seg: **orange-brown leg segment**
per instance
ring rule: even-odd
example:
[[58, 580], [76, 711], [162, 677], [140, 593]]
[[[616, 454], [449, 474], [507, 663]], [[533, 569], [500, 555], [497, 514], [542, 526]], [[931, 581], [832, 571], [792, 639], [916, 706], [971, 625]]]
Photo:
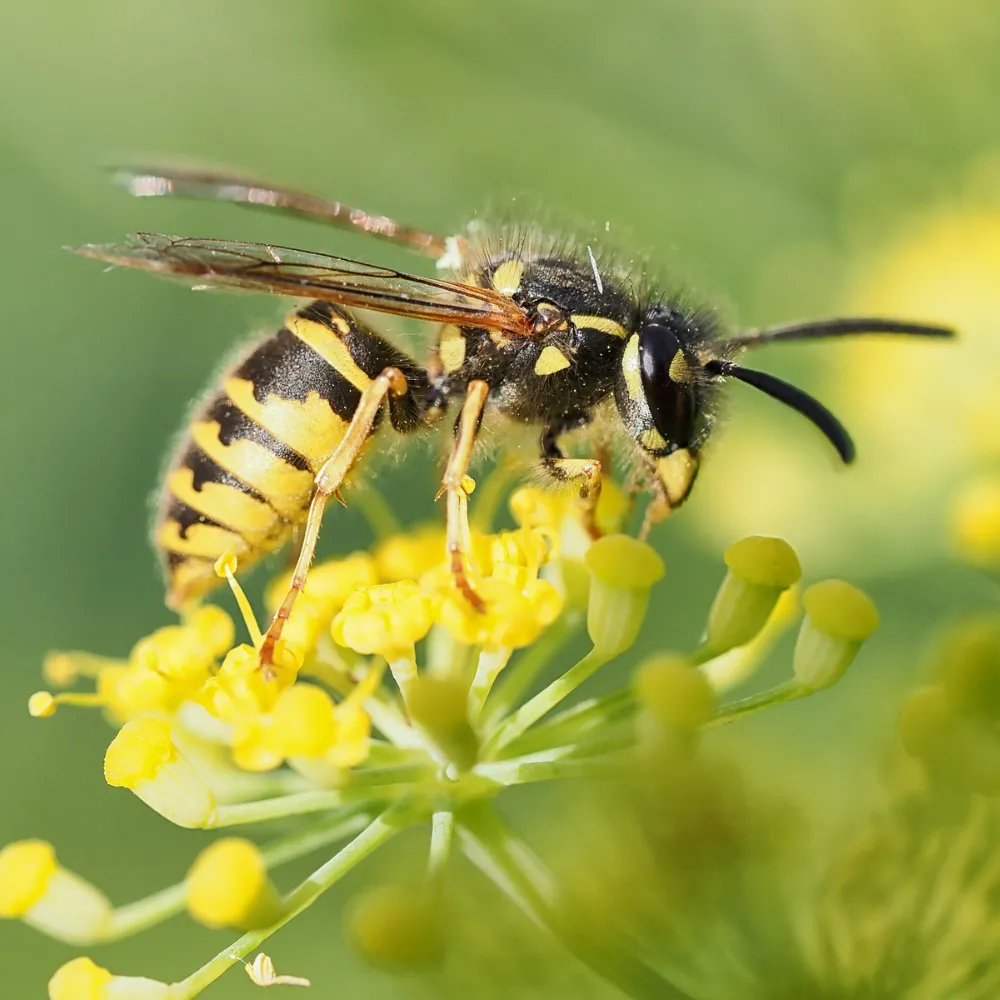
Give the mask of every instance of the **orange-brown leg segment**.
[[645, 540], [653, 526], [663, 520], [686, 499], [692, 487], [699, 468], [699, 459], [697, 451], [686, 449], [679, 449], [667, 456], [651, 460], [650, 478], [654, 495], [647, 508], [639, 536], [640, 540]]
[[384, 370], [363, 393], [346, 432], [333, 454], [320, 469], [315, 478], [315, 487], [302, 534], [301, 545], [290, 585], [263, 639], [259, 653], [259, 664], [266, 676], [273, 676], [273, 668], [275, 648], [298, 595], [304, 588], [308, 572], [314, 557], [325, 508], [330, 497], [335, 496], [342, 502], [339, 489], [349, 471], [356, 461], [371, 432], [380, 408], [389, 394], [399, 397], [405, 395], [408, 390], [406, 379], [399, 369], [390, 367]]
[[474, 574], [470, 561], [469, 531], [467, 507], [467, 494], [464, 484], [489, 391], [488, 383], [474, 379], [468, 385], [454, 443], [438, 496], [447, 492], [447, 549], [455, 584], [472, 606], [479, 611], [485, 610], [485, 606], [474, 586]]

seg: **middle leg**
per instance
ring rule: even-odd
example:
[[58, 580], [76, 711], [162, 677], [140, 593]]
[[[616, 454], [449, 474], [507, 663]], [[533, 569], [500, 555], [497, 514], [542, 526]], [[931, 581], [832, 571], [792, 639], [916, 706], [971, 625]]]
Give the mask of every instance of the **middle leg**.
[[447, 551], [455, 584], [466, 599], [477, 611], [485, 611], [485, 604], [475, 589], [473, 581], [474, 575], [470, 562], [470, 535], [467, 506], [468, 491], [465, 483], [474, 445], [477, 437], [489, 391], [489, 385], [483, 380], [473, 380], [468, 384], [455, 439], [438, 496], [447, 492]]
[[584, 412], [564, 416], [545, 427], [541, 437], [541, 470], [552, 479], [561, 483], [578, 483], [585, 527], [592, 538], [599, 538], [601, 533], [596, 523], [596, 507], [601, 493], [603, 463], [599, 458], [578, 459], [565, 457], [558, 443], [558, 438], [563, 434], [574, 429], [585, 426], [590, 422], [590, 415]]

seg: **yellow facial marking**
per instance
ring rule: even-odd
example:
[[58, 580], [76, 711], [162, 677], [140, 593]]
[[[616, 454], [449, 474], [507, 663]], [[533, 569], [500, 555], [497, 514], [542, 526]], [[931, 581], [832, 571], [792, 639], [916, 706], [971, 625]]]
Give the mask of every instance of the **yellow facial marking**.
[[525, 265], [521, 260], [514, 258], [501, 263], [494, 272], [492, 278], [492, 283], [495, 290], [506, 296], [513, 296], [520, 287]]
[[313, 476], [309, 471], [297, 469], [257, 443], [246, 439], [237, 439], [227, 446], [219, 440], [220, 424], [214, 421], [195, 422], [191, 428], [191, 438], [201, 450], [228, 472], [263, 495], [279, 514], [291, 520], [298, 520], [303, 517], [313, 491]]
[[282, 530], [284, 524], [270, 506], [232, 486], [210, 481], [203, 482], [201, 490], [195, 490], [193, 485], [194, 473], [190, 468], [178, 467], [167, 475], [166, 486], [173, 496], [198, 512], [237, 532], [253, 545], [260, 545]]
[[644, 393], [642, 387], [639, 364], [639, 334], [633, 334], [628, 340], [622, 358], [622, 369], [626, 384], [626, 388], [629, 396], [634, 402], [644, 402]]
[[692, 377], [692, 372], [687, 360], [682, 350], [678, 349], [673, 358], [669, 367], [668, 372], [669, 377], [673, 382], [682, 384], [691, 381]]
[[611, 319], [599, 316], [582, 314], [575, 314], [570, 317], [573, 323], [579, 328], [593, 329], [606, 334], [624, 339], [627, 337], [627, 332], [622, 325]]
[[672, 507], [678, 505], [685, 499], [691, 488], [698, 469], [698, 458], [686, 449], [680, 449], [669, 455], [656, 461], [657, 476], [664, 488], [667, 499]]
[[357, 389], [362, 392], [372, 384], [372, 380], [354, 361], [346, 344], [325, 325], [293, 314], [287, 321], [288, 329], [296, 336], [324, 358], [331, 366]]
[[309, 392], [303, 402], [285, 399], [270, 394], [263, 403], [258, 402], [253, 393], [253, 385], [249, 380], [230, 378], [225, 381], [224, 388], [229, 397], [244, 414], [284, 444], [305, 458], [313, 470], [317, 471], [332, 454], [346, 432], [347, 423], [334, 412], [328, 402], [315, 391]]
[[461, 367], [465, 360], [466, 350], [466, 341], [459, 328], [451, 324], [442, 327], [438, 343], [438, 354], [445, 372], [450, 373], [455, 371]]
[[640, 435], [639, 440], [641, 445], [646, 449], [650, 451], [657, 451], [666, 447], [667, 443], [666, 441], [656, 428], [649, 428]]
[[159, 526], [156, 537], [158, 544], [167, 551], [209, 559], [218, 557], [227, 552], [239, 555], [247, 550], [247, 543], [237, 534], [215, 525], [203, 524], [193, 524], [188, 526], [184, 537], [181, 536], [180, 525], [174, 521], [168, 521]]
[[542, 350], [534, 366], [534, 374], [541, 376], [546, 376], [570, 367], [570, 359], [558, 348], [550, 344]]

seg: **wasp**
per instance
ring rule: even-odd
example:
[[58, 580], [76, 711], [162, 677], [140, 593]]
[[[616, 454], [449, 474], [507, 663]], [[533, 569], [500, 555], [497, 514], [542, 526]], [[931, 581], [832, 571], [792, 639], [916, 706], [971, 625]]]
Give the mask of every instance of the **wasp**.
[[[736, 363], [743, 351], [766, 344], [866, 333], [950, 337], [945, 327], [880, 318], [838, 318], [725, 334], [712, 313], [686, 306], [679, 297], [656, 288], [635, 291], [643, 278], [612, 262], [602, 264], [592, 248], [507, 230], [494, 235], [472, 227], [463, 235], [443, 237], [303, 192], [216, 172], [180, 168], [121, 171], [117, 179], [133, 195], [210, 199], [277, 210], [377, 237], [436, 260], [440, 274], [425, 277], [336, 256], [273, 245], [138, 233], [122, 244], [93, 244], [72, 248], [86, 257], [186, 280], [196, 287], [250, 290], [307, 300], [289, 314], [281, 328], [255, 345], [222, 377], [190, 424], [164, 479], [154, 534], [167, 577], [167, 603], [179, 609], [216, 584], [215, 560], [235, 552], [243, 568], [297, 536], [301, 542], [291, 582], [260, 646], [260, 666], [270, 671], [281, 630], [306, 582], [325, 510], [386, 418], [395, 434], [411, 435], [430, 427], [451, 408], [459, 410], [439, 495], [447, 496], [447, 552], [456, 585], [475, 608], [483, 609], [468, 551], [467, 473], [483, 421], [534, 426], [539, 432], [539, 470], [578, 491], [590, 527], [608, 452], [580, 458], [566, 456], [563, 442], [598, 418], [627, 441], [651, 498], [645, 526], [662, 519], [688, 497], [697, 474], [700, 453], [712, 429], [718, 390], [730, 378], [746, 383], [805, 416], [823, 433], [846, 464], [854, 458], [853, 440], [838, 419], [814, 397], [775, 376]], [[371, 327], [366, 311], [380, 311], [437, 325], [437, 337], [426, 363], [420, 364]]]

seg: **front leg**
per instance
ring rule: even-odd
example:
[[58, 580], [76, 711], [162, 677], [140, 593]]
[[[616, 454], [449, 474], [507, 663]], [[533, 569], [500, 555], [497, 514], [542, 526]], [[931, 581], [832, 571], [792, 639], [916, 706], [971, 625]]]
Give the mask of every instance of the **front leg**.
[[561, 483], [579, 483], [579, 498], [582, 504], [584, 525], [593, 539], [599, 538], [601, 533], [596, 523], [596, 508], [601, 492], [603, 463], [597, 458], [580, 459], [566, 458], [559, 447], [558, 439], [562, 434], [590, 423], [590, 415], [584, 412], [564, 415], [545, 427], [541, 436], [541, 470], [552, 479]]

